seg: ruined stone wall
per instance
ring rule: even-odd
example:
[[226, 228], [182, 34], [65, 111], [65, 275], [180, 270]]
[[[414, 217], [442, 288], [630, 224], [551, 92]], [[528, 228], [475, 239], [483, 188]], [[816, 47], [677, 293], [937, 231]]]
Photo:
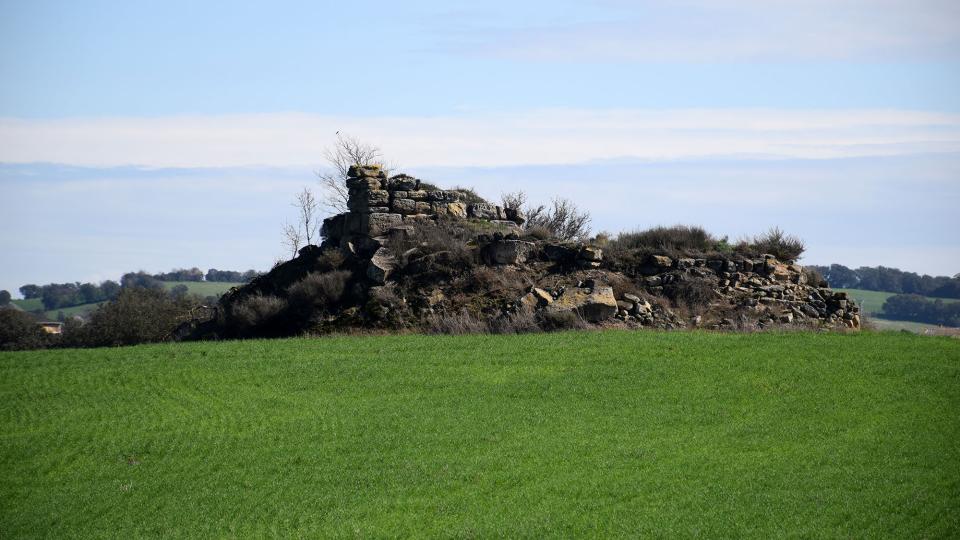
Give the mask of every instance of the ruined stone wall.
[[515, 227], [523, 223], [523, 215], [516, 211], [485, 203], [466, 203], [462, 192], [455, 190], [428, 190], [423, 188], [419, 179], [403, 174], [388, 177], [379, 166], [355, 166], [350, 168], [347, 181], [348, 195], [348, 212], [328, 218], [323, 223], [321, 235], [328, 244], [343, 246], [345, 242], [388, 235], [391, 229], [419, 222], [432, 222], [438, 219], [474, 219], [490, 221], [509, 227]]

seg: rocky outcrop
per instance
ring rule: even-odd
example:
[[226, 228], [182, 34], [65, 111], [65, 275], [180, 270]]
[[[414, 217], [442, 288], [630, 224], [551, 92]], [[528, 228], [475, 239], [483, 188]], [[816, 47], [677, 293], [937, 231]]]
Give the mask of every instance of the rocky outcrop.
[[[519, 212], [486, 203], [468, 203], [459, 190], [438, 190], [408, 175], [387, 176], [379, 167], [352, 167], [348, 176], [349, 211], [326, 219], [322, 227], [323, 245], [303, 247], [299, 256], [221, 298], [221, 316], [188, 331], [194, 335], [249, 336], [360, 327], [422, 329], [434, 317], [471, 315], [529, 332], [529, 316], [547, 328], [566, 327], [556, 321], [631, 328], [664, 328], [753, 329], [787, 325], [855, 329], [861, 327], [859, 308], [846, 294], [809, 283], [802, 267], [765, 255], [748, 256], [733, 252], [694, 258], [671, 252], [623, 255], [622, 249], [607, 252], [604, 245], [533, 238], [520, 229], [526, 218]], [[335, 272], [349, 277], [342, 282], [337, 303], [308, 312], [296, 312], [297, 302], [258, 334], [221, 326], [232, 306], [258, 298], [289, 299], [294, 285], [312, 274]]]

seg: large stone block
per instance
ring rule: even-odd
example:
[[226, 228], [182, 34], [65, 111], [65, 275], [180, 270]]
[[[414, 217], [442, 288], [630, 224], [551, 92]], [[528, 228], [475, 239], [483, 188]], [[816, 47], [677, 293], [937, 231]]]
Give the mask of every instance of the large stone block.
[[320, 233], [322, 238], [329, 239], [338, 239], [344, 235], [345, 227], [347, 220], [349, 214], [339, 214], [323, 220]]
[[351, 211], [360, 212], [371, 212], [370, 208], [384, 207], [388, 207], [390, 196], [389, 192], [385, 190], [370, 190], [372, 191], [355, 192], [351, 192], [348, 202], [348, 207]]
[[599, 286], [592, 289], [575, 287], [566, 289], [554, 302], [544, 308], [548, 312], [575, 312], [585, 320], [589, 322], [599, 322], [607, 319], [617, 314], [618, 306], [611, 287]]
[[379, 165], [354, 165], [349, 168], [347, 174], [349, 178], [362, 178], [366, 177], [371, 178], [386, 178], [386, 174]]
[[391, 207], [394, 212], [405, 215], [416, 214], [416, 202], [411, 199], [400, 199], [394, 198], [391, 204]]
[[459, 191], [445, 190], [438, 190], [429, 192], [428, 191], [427, 200], [431, 202], [456, 202], [462, 200], [462, 195]]
[[518, 208], [504, 208], [503, 210], [505, 215], [508, 220], [512, 221], [518, 225], [522, 225], [526, 222], [526, 218], [522, 210]]
[[487, 203], [476, 203], [468, 206], [468, 216], [476, 219], [495, 220], [506, 220], [506, 216], [501, 207]]
[[428, 192], [423, 190], [413, 190], [407, 192], [406, 198], [412, 199], [416, 201], [426, 201], [428, 196]]
[[512, 264], [519, 264], [525, 262], [534, 245], [532, 242], [516, 240], [500, 240], [487, 245], [482, 249], [481, 254], [484, 260], [489, 264], [499, 265]]
[[400, 174], [390, 178], [388, 181], [391, 190], [411, 191], [419, 189], [420, 180], [405, 174]]
[[379, 284], [384, 284], [397, 265], [397, 261], [391, 252], [386, 248], [381, 247], [373, 254], [368, 265], [367, 272], [367, 277], [372, 281]]
[[432, 213], [432, 209], [430, 203], [422, 201], [415, 201], [415, 214], [428, 214]]
[[358, 235], [379, 236], [385, 234], [391, 227], [402, 224], [402, 215], [395, 213], [349, 213], [346, 222], [345, 233], [353, 235]]
[[347, 188], [351, 193], [358, 192], [382, 189], [383, 185], [380, 178], [372, 177], [360, 177], [356, 178], [348, 178], [346, 181]]

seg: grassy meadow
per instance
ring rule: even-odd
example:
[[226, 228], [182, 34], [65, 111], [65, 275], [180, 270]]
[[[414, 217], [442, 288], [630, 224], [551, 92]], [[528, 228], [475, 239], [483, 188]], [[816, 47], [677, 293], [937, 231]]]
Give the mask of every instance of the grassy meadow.
[[186, 285], [189, 293], [204, 296], [217, 296], [221, 295], [233, 287], [241, 285], [243, 283], [221, 282], [211, 282], [171, 281], [162, 283], [169, 290], [179, 285]]
[[957, 537], [960, 530], [960, 340], [900, 334], [736, 334], [609, 331], [509, 336], [388, 336], [150, 345], [127, 348], [0, 353], [0, 537], [420, 536], [467, 537], [649, 536], [678, 537]]
[[[845, 291], [860, 304], [862, 311], [868, 314], [882, 315], [884, 302], [890, 297], [895, 295], [895, 293], [857, 289], [848, 289], [838, 288], [837, 291]], [[955, 299], [940, 298], [944, 302], [953, 302], [958, 301]], [[937, 298], [930, 297], [932, 300]]]

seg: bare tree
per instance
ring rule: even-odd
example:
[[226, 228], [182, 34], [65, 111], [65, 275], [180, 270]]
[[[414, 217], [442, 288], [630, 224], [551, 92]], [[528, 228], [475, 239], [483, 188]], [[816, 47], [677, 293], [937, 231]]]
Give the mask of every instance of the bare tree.
[[305, 245], [311, 245], [316, 238], [319, 226], [319, 214], [318, 216], [319, 203], [316, 197], [310, 189], [305, 187], [301, 192], [297, 194], [296, 199], [293, 205], [298, 211], [299, 223]]
[[314, 240], [318, 239], [319, 225], [319, 208], [320, 204], [312, 191], [308, 188], [304, 187], [302, 191], [297, 194], [293, 205], [297, 209], [298, 221], [296, 225], [286, 223], [283, 228], [283, 244], [291, 250], [293, 258], [295, 257], [300, 247], [312, 244]]
[[324, 156], [333, 168], [332, 172], [325, 173], [321, 171], [317, 173], [323, 193], [319, 203], [334, 213], [347, 212], [348, 190], [346, 183], [349, 167], [356, 165], [382, 165], [382, 153], [379, 147], [365, 143], [354, 137], [338, 134], [334, 146], [324, 151]]
[[283, 242], [291, 252], [291, 258], [296, 257], [302, 244], [302, 235], [299, 228], [289, 223], [285, 223], [283, 230], [284, 239]]

